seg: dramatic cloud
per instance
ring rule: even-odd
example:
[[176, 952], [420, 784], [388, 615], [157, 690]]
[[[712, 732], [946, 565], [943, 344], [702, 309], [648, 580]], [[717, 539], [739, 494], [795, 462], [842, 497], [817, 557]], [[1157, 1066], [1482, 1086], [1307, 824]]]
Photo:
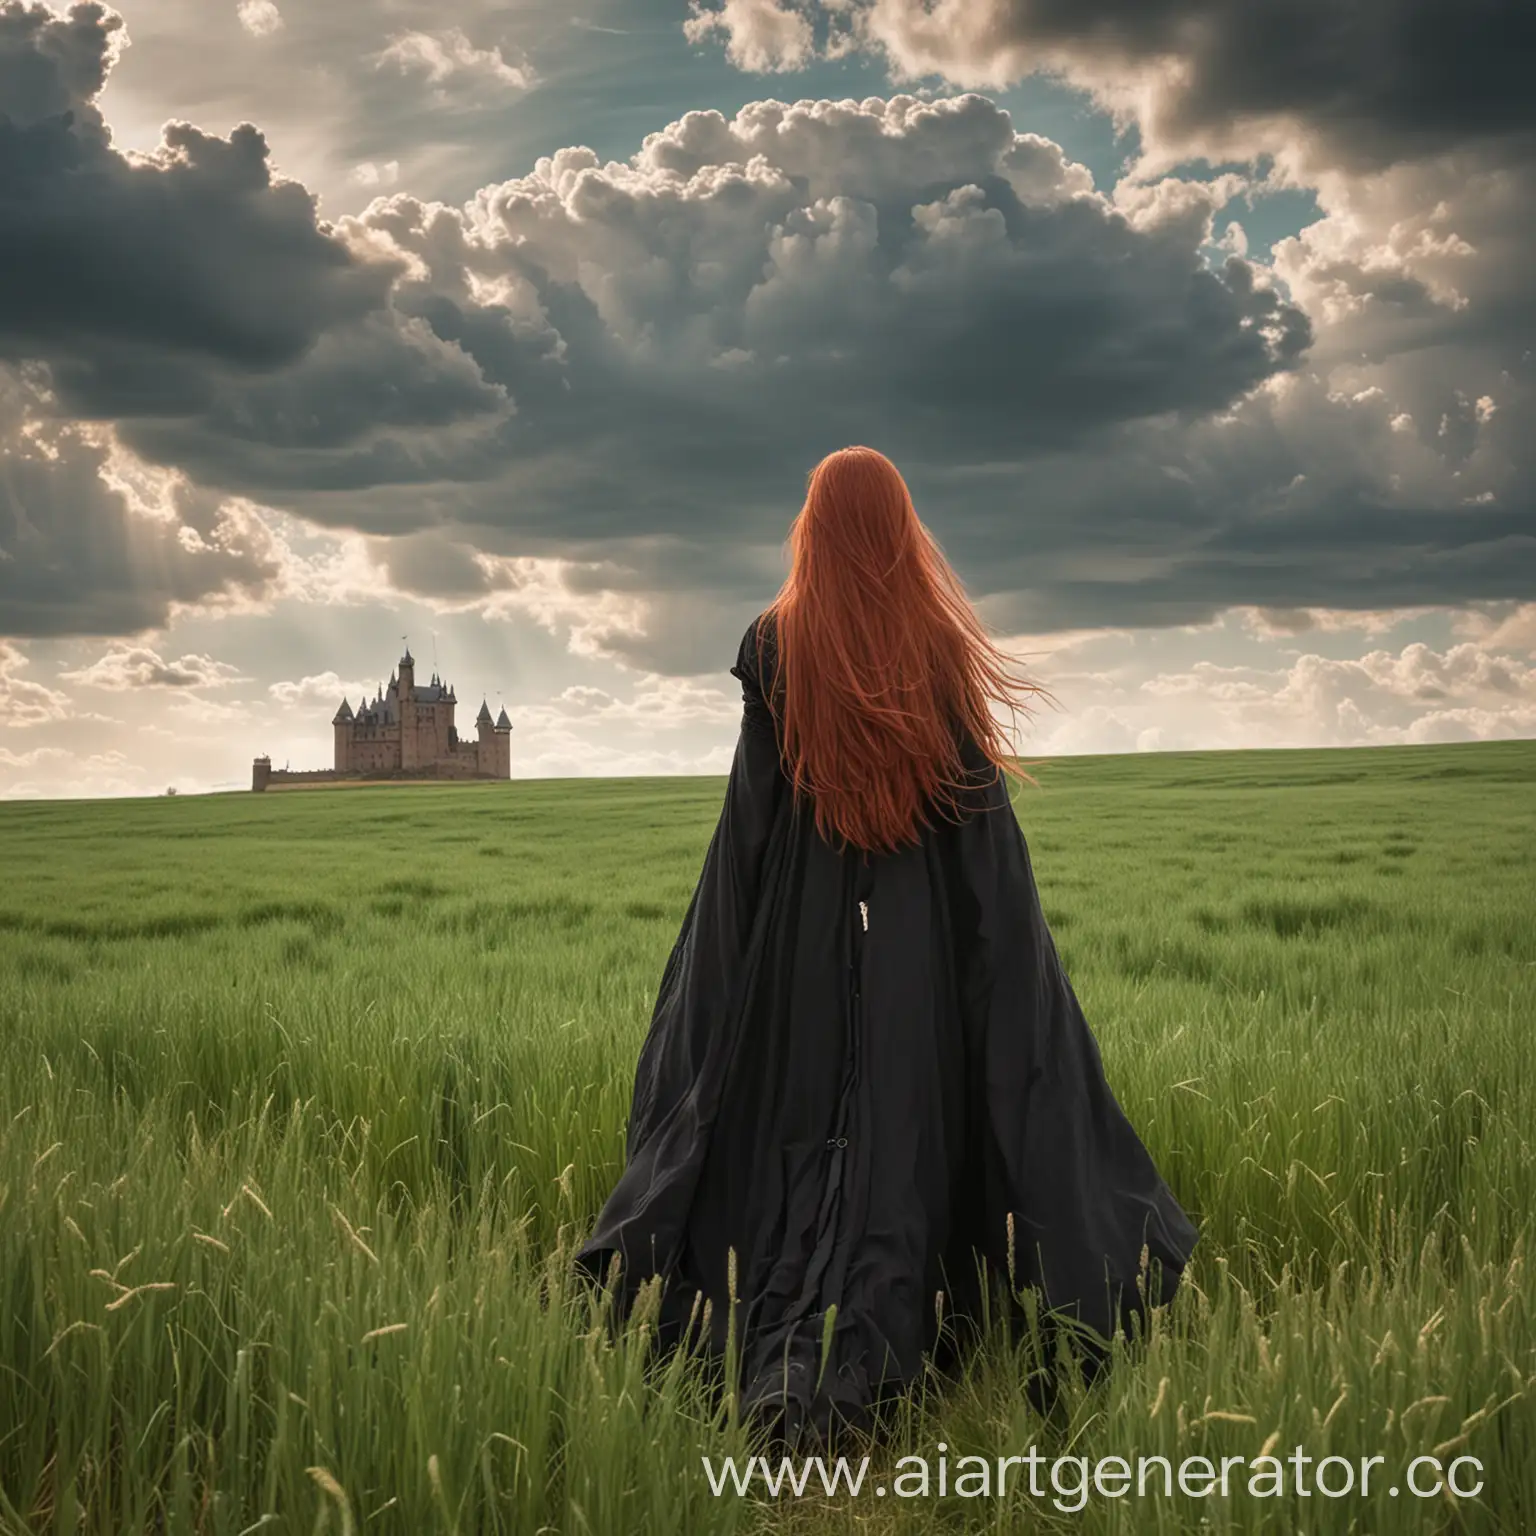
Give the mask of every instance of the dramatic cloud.
[[[1213, 274], [1199, 257], [1211, 207], [1204, 193], [1128, 215], [1091, 191], [1086, 174], [1046, 141], [1018, 134], [993, 105], [975, 97], [953, 102], [757, 103], [732, 120], [697, 112], [651, 138], [629, 164], [600, 165], [588, 150], [562, 150], [527, 177], [486, 189], [463, 215], [402, 196], [378, 201], [360, 223], [421, 265], [399, 283], [396, 302], [463, 348], [517, 400], [519, 416], [503, 438], [525, 525], [542, 517], [576, 533], [590, 500], [593, 532], [608, 532], [621, 471], [712, 476], [727, 456], [742, 490], [786, 449], [827, 435], [901, 434], [917, 450], [1065, 440], [1137, 416], [1217, 409], [1295, 360], [1307, 342], [1306, 320], [1242, 261]], [[556, 485], [538, 464], [587, 444]]]
[[[1056, 649], [1045, 669], [1046, 681], [1072, 708], [1039, 713], [1027, 749], [1044, 756], [1081, 751], [1197, 750], [1228, 747], [1381, 745], [1517, 738], [1536, 732], [1536, 665], [1496, 654], [1486, 645], [1464, 642], [1438, 650], [1421, 642], [1374, 649], [1357, 658], [1328, 657], [1309, 650], [1279, 664], [1197, 662], [1174, 669], [1158, 666], [1108, 636], [1087, 636]], [[1205, 642], [1218, 650], [1229, 638], [1229, 622], [1218, 622], [1203, 633]]]
[[400, 168], [398, 161], [390, 161], [380, 164], [364, 161], [354, 167], [350, 178], [360, 186], [375, 187], [391, 185], [399, 180]]
[[279, 30], [284, 25], [283, 18], [273, 0], [240, 0], [237, 10], [240, 24], [255, 37], [265, 37]]
[[499, 413], [506, 403], [460, 352], [397, 317], [387, 302], [399, 265], [343, 239], [317, 217], [313, 198], [300, 184], [273, 176], [261, 132], [245, 123], [225, 140], [173, 121], [153, 157], [119, 154], [95, 103], [120, 45], [122, 19], [101, 5], [76, 4], [65, 17], [23, 0], [0, 3], [0, 226], [0, 358], [47, 363], [59, 413], [80, 418], [192, 422], [203, 416], [228, 439], [300, 448], [317, 441], [406, 458], [411, 430], [436, 431], [460, 417]]
[[445, 88], [452, 82], [488, 83], [521, 90], [530, 89], [536, 77], [525, 61], [516, 65], [508, 63], [498, 48], [477, 48], [461, 29], [453, 28], [437, 34], [415, 31], [404, 32], [393, 36], [378, 57], [379, 67], [391, 67], [406, 75], [419, 74], [432, 86]]
[[345, 682], [334, 670], [319, 674], [306, 676], [298, 681], [280, 681], [269, 685], [267, 691], [270, 697], [280, 705], [307, 708], [334, 706], [338, 699], [365, 693], [376, 684], [353, 681]]
[[0, 632], [12, 635], [129, 635], [165, 625], [177, 610], [204, 607], [212, 609], [256, 606], [280, 586], [284, 562], [282, 547], [255, 509], [208, 495], [177, 474], [145, 474], [117, 453], [101, 429], [59, 423], [48, 415], [48, 393], [36, 381], [0, 368]]
[[565, 689], [546, 706], [522, 709], [518, 724], [531, 731], [578, 721], [584, 724], [623, 724], [640, 726], [649, 731], [682, 729], [700, 722], [722, 726], [740, 722], [741, 690], [733, 684], [727, 689], [652, 674], [638, 679], [630, 699], [619, 699], [601, 689], [576, 684]]
[[1502, 0], [1469, 5], [1463, 0], [1376, 0], [1343, 6], [1332, 0], [1268, 0], [1260, 7], [1223, 0], [757, 0], [751, 5], [732, 0], [721, 7], [696, 5], [690, 36], [719, 31], [743, 68], [772, 67], [752, 53], [752, 41], [790, 29], [810, 35], [815, 21], [834, 55], [856, 45], [881, 57], [898, 78], [940, 77], [966, 88], [1002, 89], [1036, 72], [1060, 75], [1091, 90], [1160, 147], [1221, 158], [1245, 158], [1256, 135], [1272, 138], [1301, 131], [1326, 141], [1330, 154], [1366, 168], [1484, 140], [1528, 136], [1536, 129], [1536, 99], [1530, 89], [1529, 66], [1536, 49], [1536, 12]]
[[[1086, 171], [978, 96], [949, 101], [757, 103], [734, 117], [694, 112], [651, 138], [629, 162], [601, 164], [588, 150], [565, 150], [457, 211], [401, 195], [378, 200], [347, 232], [387, 244], [410, 269], [396, 283], [394, 306], [461, 350], [515, 403], [515, 415], [472, 447], [399, 465], [362, 455], [235, 453], [207, 423], [134, 425], [129, 438], [139, 450], [187, 465], [201, 478], [280, 497], [314, 519], [390, 533], [455, 521], [487, 556], [529, 551], [590, 561], [592, 544], [671, 613], [685, 572], [716, 606], [700, 642], [716, 647], [740, 617], [733, 594], [761, 583], [810, 464], [845, 441], [899, 442], [918, 485], [955, 460], [999, 464], [1078, 446], [1137, 421], [1186, 421], [1233, 406], [1258, 385], [1296, 366], [1307, 345], [1308, 323], [1253, 264], [1235, 259], [1213, 272], [1202, 257], [1213, 210], [1234, 188], [1181, 183], [1119, 203], [1096, 192]], [[956, 518], [1023, 515], [1020, 476], [999, 503], [993, 484], [954, 499]], [[685, 661], [682, 643], [646, 622], [639, 666]], [[444, 571], [443, 598], [475, 592], [483, 578], [461, 557]], [[430, 478], [431, 500], [389, 482]], [[350, 482], [371, 487], [367, 496], [334, 495]], [[401, 561], [419, 593], [424, 566]]]
[[113, 647], [88, 667], [60, 673], [61, 680], [110, 691], [150, 688], [176, 689], [225, 686], [244, 679], [239, 668], [207, 656], [187, 655], [175, 660], [165, 659], [150, 647]]
[[22, 728], [53, 723], [69, 717], [71, 700], [62, 692], [21, 676], [30, 663], [19, 647], [0, 640], [0, 723], [9, 728]]
[[1186, 674], [1158, 676], [1142, 684], [1142, 692], [1166, 699], [1190, 695], [1204, 700], [1231, 724], [1233, 739], [1323, 745], [1499, 739], [1531, 734], [1536, 728], [1536, 667], [1491, 655], [1469, 642], [1439, 653], [1419, 642], [1396, 653], [1377, 649], [1357, 659], [1338, 660], [1307, 653], [1278, 675], [1257, 669], [1201, 664]]
[[1480, 612], [1463, 616], [1459, 630], [1476, 638], [1487, 648], [1522, 651], [1536, 659], [1536, 601], [1510, 606], [1504, 612]]
[[[1081, 84], [1138, 133], [1139, 162], [1114, 194], [1122, 209], [1189, 193], [1166, 170], [1202, 158], [1216, 166], [1247, 163], [1262, 185], [1311, 187], [1324, 216], [1274, 248], [1274, 276], [1311, 322], [1311, 342], [1297, 371], [1188, 426], [1143, 421], [1126, 429], [1097, 463], [1052, 452], [1006, 466], [1058, 513], [1055, 527], [1032, 525], [1011, 560], [998, 522], [964, 518], [956, 545], [976, 564], [994, 552], [987, 579], [1001, 589], [993, 611], [1031, 625], [1082, 621], [1184, 623], [1229, 606], [1394, 606], [1508, 599], [1536, 589], [1536, 365], [1536, 296], [1527, 256], [1536, 233], [1536, 100], [1527, 81], [1536, 41], [1536, 12], [1418, 0], [1340, 7], [1317, 0], [1277, 0], [1258, 11], [1208, 0], [1093, 0], [1069, 7], [1050, 0], [812, 0], [777, 8], [813, 29], [822, 53], [860, 47], [908, 79], [938, 76], [953, 86], [999, 88], [1040, 72]], [[718, 10], [711, 29], [734, 38], [740, 17]], [[1233, 252], [1247, 248], [1241, 223], [1230, 223], [1223, 242]], [[963, 485], [972, 470], [955, 464], [949, 480]], [[1057, 539], [1064, 523], [1083, 537]]]
[[44, 746], [20, 752], [0, 747], [0, 775], [7, 798], [53, 797], [90, 798], [142, 794], [147, 789], [143, 777], [123, 751], [114, 748], [101, 752], [74, 752], [64, 748]]
[[[208, 367], [267, 370], [297, 360], [327, 326], [359, 318], [382, 306], [394, 271], [386, 262], [365, 263], [317, 223], [312, 199], [301, 185], [272, 178], [261, 133], [245, 124], [225, 141], [182, 122], [168, 125], [160, 155], [137, 162], [117, 153], [94, 100], [116, 55], [122, 20], [101, 5], [76, 5], [66, 17], [21, 0], [0, 4], [0, 211], [6, 232], [0, 263], [0, 346], [12, 356], [46, 357], [54, 364], [70, 403], [98, 415], [149, 404], [163, 409], [193, 399]], [[175, 370], [169, 383], [155, 390], [157, 366], [169, 362]]]
[[[736, 112], [677, 111], [623, 160], [568, 146], [457, 204], [428, 196], [412, 140], [442, 144], [538, 86], [526, 41], [488, 0], [437, 11], [411, 0], [321, 10], [261, 0], [219, 10], [233, 52], [299, 79], [312, 50], [354, 132], [326, 123], [352, 185], [382, 194], [354, 217], [323, 221], [309, 189], [275, 170], [264, 133], [246, 122], [223, 136], [174, 120], [152, 155], [122, 152], [99, 107], [125, 31], [110, 9], [0, 3], [0, 381], [0, 634], [135, 636], [161, 656], [219, 648], [145, 635], [179, 615], [297, 601], [408, 601], [548, 632], [580, 660], [616, 659], [656, 681], [715, 669], [782, 572], [781, 543], [815, 460], [852, 441], [891, 451], [988, 618], [1015, 632], [1208, 625], [1235, 607], [1272, 635], [1328, 633], [1348, 615], [1518, 601], [1536, 589], [1536, 453], [1533, 114], [1516, 60], [1528, 20], [1450, 20], [1447, 0], [1322, 9], [1322, 0], [1276, 0], [1258, 13], [1205, 0], [1063, 6], [1052, 0], [740, 0], [696, 5], [670, 35], [751, 72], [783, 75], [856, 47], [908, 76], [988, 89], [1045, 70], [1081, 84], [1137, 131], [1134, 171], [1112, 187], [980, 95], [751, 102]], [[1263, 678], [1168, 669], [1211, 709], [1252, 705], [1254, 731], [1298, 729], [1290, 701], [1358, 710], [1358, 730], [1491, 730], [1529, 702], [1440, 642], [1440, 701], [1402, 695], [1382, 669]], [[712, 706], [654, 683], [637, 695], [561, 694], [547, 721], [707, 718]], [[1312, 188], [1322, 217], [1250, 260], [1243, 199], [1283, 186]], [[1121, 699], [1093, 696], [1072, 728], [1136, 745], [1171, 741]], [[301, 559], [277, 508], [327, 544]], [[162, 28], [193, 15], [176, 0], [144, 0]], [[1523, 635], [1521, 609], [1488, 634]]]
[[699, 0], [690, 0], [691, 15], [684, 23], [684, 32], [690, 41], [699, 42], [717, 33], [725, 37], [727, 57], [737, 67], [753, 73], [797, 70], [809, 62], [815, 51], [812, 24], [798, 11], [780, 5], [774, 0], [724, 0], [719, 9], [707, 7]]

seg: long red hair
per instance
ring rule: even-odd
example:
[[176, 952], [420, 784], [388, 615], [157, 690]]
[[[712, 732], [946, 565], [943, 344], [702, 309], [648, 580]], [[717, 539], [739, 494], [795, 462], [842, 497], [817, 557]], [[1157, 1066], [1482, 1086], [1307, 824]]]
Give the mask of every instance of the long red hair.
[[920, 520], [903, 477], [889, 458], [868, 447], [849, 447], [827, 456], [810, 474], [806, 500], [789, 534], [791, 572], [764, 618], [774, 626], [777, 658], [771, 686], [785, 768], [797, 792], [814, 803], [817, 828], [828, 842], [887, 852], [918, 841], [931, 807], [959, 816], [961, 791], [976, 787], [961, 759], [961, 724], [995, 771], [1032, 784], [989, 707], [993, 701], [1029, 715], [1029, 698], [1047, 691], [1010, 673], [1010, 659], [990, 639], [938, 544]]

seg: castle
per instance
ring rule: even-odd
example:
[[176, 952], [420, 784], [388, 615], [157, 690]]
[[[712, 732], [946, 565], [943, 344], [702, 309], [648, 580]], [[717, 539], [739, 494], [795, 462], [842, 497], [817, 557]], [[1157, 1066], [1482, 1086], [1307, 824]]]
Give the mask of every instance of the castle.
[[345, 697], [333, 721], [335, 758], [333, 769], [298, 772], [272, 769], [268, 757], [257, 757], [253, 769], [252, 790], [263, 790], [272, 784], [367, 778], [510, 779], [510, 723], [504, 707], [494, 721], [484, 700], [476, 720], [477, 740], [462, 741], [455, 725], [456, 693], [434, 673], [428, 685], [415, 684], [414, 659], [407, 647], [386, 689], [380, 688], [371, 702], [363, 698], [355, 714]]

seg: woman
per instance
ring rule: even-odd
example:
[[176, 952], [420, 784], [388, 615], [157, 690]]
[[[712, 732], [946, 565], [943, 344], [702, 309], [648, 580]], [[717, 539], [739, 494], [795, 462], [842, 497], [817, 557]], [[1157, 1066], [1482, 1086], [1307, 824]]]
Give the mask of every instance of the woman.
[[709, 1346], [723, 1349], [733, 1312], [744, 1407], [774, 1419], [784, 1436], [867, 1422], [874, 1403], [915, 1380], [947, 1319], [975, 1315], [988, 1277], [1039, 1291], [1044, 1306], [1104, 1336], [1172, 1293], [1197, 1237], [1106, 1084], [1096, 1044], [1055, 953], [1006, 784], [1018, 771], [988, 700], [1016, 705], [1034, 688], [1012, 681], [888, 459], [868, 448], [847, 448], [819, 464], [791, 534], [792, 572], [775, 602], [747, 631], [732, 671], [743, 685], [744, 717], [723, 810], [664, 976], [634, 1085], [625, 1169], [578, 1260], [595, 1277], [617, 1272], [621, 1316], [649, 1276], [662, 1276], [661, 1339], [674, 1343], [704, 1316]]

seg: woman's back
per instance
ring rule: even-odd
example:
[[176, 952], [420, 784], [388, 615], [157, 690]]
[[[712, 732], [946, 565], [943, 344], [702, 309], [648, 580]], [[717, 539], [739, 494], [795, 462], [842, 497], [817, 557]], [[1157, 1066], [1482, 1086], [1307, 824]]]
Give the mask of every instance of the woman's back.
[[[1109, 1092], [1092, 1036], [1054, 951], [1005, 782], [971, 742], [974, 783], [953, 817], [940, 816], [900, 848], [876, 852], [823, 836], [813, 798], [796, 792], [782, 752], [774, 617], [748, 628], [732, 670], [743, 686], [743, 724], [719, 823], [663, 980], [635, 1079], [626, 1169], [581, 1257], [595, 1275], [623, 1259], [622, 1303], [653, 1273], [666, 1277], [660, 1322], [664, 1340], [685, 1334], [700, 1296], [710, 1301], [710, 1344], [720, 1349], [734, 1306], [745, 1404], [781, 1417], [786, 1432], [865, 1421], [875, 1401], [915, 1380], [937, 1342], [939, 1318], [979, 1311], [978, 1257], [993, 1276], [1042, 1289], [1048, 1303], [1107, 1333], [1142, 1304], [1136, 1286], [1144, 1251], [1161, 1270], [1148, 1294], [1169, 1295], [1196, 1236]], [[824, 1370], [822, 1336], [829, 1308], [837, 1308]]]

